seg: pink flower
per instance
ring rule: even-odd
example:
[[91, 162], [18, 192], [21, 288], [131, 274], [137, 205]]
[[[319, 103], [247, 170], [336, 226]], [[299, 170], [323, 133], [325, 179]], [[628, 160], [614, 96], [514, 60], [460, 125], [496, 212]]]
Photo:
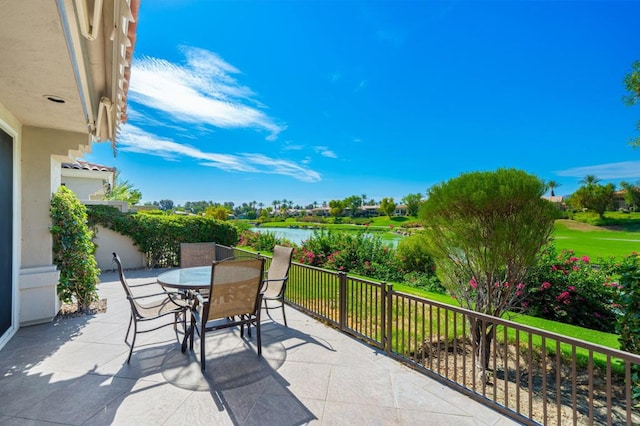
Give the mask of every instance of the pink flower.
[[542, 289], [549, 289], [551, 287], [551, 283], [547, 282], [543, 282], [541, 286]]
[[573, 292], [575, 291], [575, 287], [573, 286], [569, 286], [568, 289], [569, 291]]
[[521, 303], [521, 305], [523, 308], [527, 308], [528, 304], [528, 302], [524, 301]]
[[552, 265], [551, 268], [552, 271], [557, 271], [558, 269], [559, 268], [555, 265]]
[[575, 262], [579, 260], [579, 258], [573, 256], [568, 259], [572, 262]]
[[570, 300], [570, 294], [568, 291], [564, 291], [556, 297], [556, 300], [564, 304], [569, 304]]
[[590, 262], [590, 258], [588, 256], [584, 256], [583, 255], [582, 260], [584, 263], [588, 263]]
[[520, 283], [516, 286], [517, 290], [518, 290], [522, 291], [525, 287], [526, 286], [522, 283]]
[[476, 278], [472, 278], [469, 282], [469, 285], [474, 289], [478, 288], [477, 287], [477, 283], [475, 279]]

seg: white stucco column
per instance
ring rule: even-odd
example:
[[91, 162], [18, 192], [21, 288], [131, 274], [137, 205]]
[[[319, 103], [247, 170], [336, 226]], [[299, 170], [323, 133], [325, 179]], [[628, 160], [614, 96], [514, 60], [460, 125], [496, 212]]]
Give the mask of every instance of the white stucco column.
[[22, 134], [21, 158], [21, 261], [19, 282], [20, 298], [20, 325], [26, 325], [49, 321], [56, 315], [60, 307], [56, 289], [60, 272], [53, 263], [52, 237], [49, 231], [50, 221], [49, 211], [51, 195], [60, 186], [60, 158], [68, 158], [69, 152], [82, 152], [88, 145], [88, 134], [83, 134], [24, 126]]

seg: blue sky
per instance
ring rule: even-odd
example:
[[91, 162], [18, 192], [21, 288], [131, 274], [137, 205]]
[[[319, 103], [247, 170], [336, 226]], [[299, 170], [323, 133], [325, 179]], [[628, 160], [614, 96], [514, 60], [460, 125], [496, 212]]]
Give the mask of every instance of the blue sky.
[[96, 144], [84, 160], [117, 167], [123, 177], [143, 192], [143, 201], [173, 200], [177, 204], [197, 200], [270, 203], [283, 198], [302, 205], [365, 194], [370, 199], [393, 197], [397, 201], [409, 193], [425, 193], [430, 186], [470, 171], [514, 167], [562, 184], [555, 192], [566, 196], [576, 189], [581, 178], [592, 173], [606, 182], [640, 181], [640, 151], [628, 146], [640, 114], [640, 106], [625, 107], [623, 78], [640, 55], [640, 38], [637, 31], [640, 1], [316, 1], [241, 1], [151, 0], [141, 2], [128, 105], [129, 121], [121, 127], [116, 158], [109, 144]]

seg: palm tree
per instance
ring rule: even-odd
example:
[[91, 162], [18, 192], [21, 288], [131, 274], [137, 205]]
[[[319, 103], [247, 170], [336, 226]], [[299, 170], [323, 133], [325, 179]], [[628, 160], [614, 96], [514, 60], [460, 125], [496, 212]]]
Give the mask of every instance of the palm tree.
[[588, 187], [598, 184], [601, 180], [594, 175], [586, 175], [584, 178], [579, 181], [579, 183]]
[[361, 194], [362, 202], [362, 206], [365, 206], [366, 205], [366, 201], [367, 195], [365, 194]]
[[547, 187], [551, 190], [551, 194], [550, 194], [552, 197], [556, 195], [555, 194], [554, 190], [560, 186], [562, 185], [553, 180], [549, 180], [547, 183]]

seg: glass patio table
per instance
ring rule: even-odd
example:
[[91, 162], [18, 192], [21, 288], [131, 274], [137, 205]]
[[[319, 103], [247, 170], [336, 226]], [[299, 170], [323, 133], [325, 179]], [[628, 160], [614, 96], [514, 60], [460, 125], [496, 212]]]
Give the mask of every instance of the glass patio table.
[[181, 268], [162, 273], [157, 278], [158, 282], [163, 286], [183, 291], [193, 290], [197, 291], [209, 288], [211, 281], [211, 276], [212, 266], [201, 266], [197, 267]]

